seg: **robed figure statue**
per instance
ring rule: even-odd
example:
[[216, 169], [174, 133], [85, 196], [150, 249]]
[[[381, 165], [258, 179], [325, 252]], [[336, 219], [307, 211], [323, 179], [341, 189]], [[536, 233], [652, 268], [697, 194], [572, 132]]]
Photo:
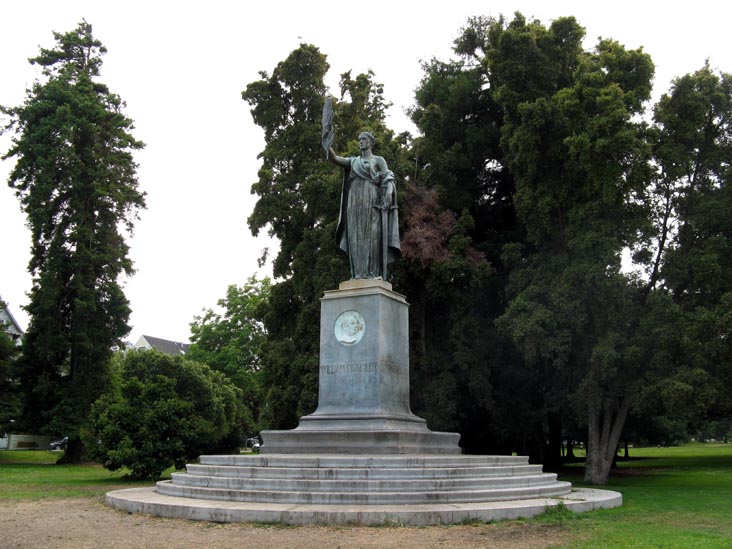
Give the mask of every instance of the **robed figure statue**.
[[326, 99], [323, 117], [323, 146], [330, 161], [344, 169], [339, 219], [336, 232], [336, 244], [348, 255], [352, 279], [387, 279], [387, 266], [400, 255], [400, 243], [398, 229], [398, 213], [394, 175], [388, 168], [384, 158], [373, 154], [374, 136], [368, 132], [362, 132], [359, 136], [360, 155], [356, 157], [340, 157], [332, 149], [333, 137], [332, 112], [330, 99]]

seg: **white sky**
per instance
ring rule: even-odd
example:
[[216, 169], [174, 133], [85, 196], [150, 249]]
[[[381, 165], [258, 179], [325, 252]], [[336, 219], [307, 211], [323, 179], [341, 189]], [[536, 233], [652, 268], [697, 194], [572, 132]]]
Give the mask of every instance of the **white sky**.
[[[617, 0], [613, 2], [567, 1], [491, 1], [455, 0], [435, 3], [393, 0], [346, 3], [319, 0], [254, 2], [213, 0], [202, 2], [27, 0], [6, 3], [0, 23], [0, 104], [12, 107], [23, 102], [25, 91], [40, 74], [26, 61], [42, 48], [54, 47], [52, 31], [71, 32], [83, 18], [93, 25], [94, 36], [108, 48], [100, 79], [127, 102], [126, 114], [135, 121], [134, 135], [148, 145], [137, 157], [140, 188], [147, 193], [147, 209], [142, 211], [130, 244], [137, 272], [124, 286], [132, 307], [130, 342], [144, 334], [187, 342], [192, 318], [222, 299], [229, 284], [242, 284], [251, 274], [266, 275], [268, 270], [258, 270], [256, 260], [265, 246], [273, 246], [264, 235], [254, 239], [245, 223], [257, 198], [248, 192], [260, 166], [257, 157], [264, 145], [261, 131], [254, 124], [240, 92], [264, 70], [269, 72], [302, 42], [315, 44], [326, 55], [331, 66], [328, 81], [335, 93], [339, 74], [351, 69], [354, 75], [372, 69], [385, 88], [385, 97], [393, 103], [389, 124], [395, 131], [414, 130], [403, 111], [413, 103], [414, 91], [422, 76], [420, 60], [450, 57], [452, 42], [471, 15], [512, 16], [515, 10], [548, 24], [559, 16], [574, 15], [587, 31], [587, 47], [593, 47], [599, 36], [615, 38], [629, 48], [644, 47], [656, 63], [655, 97], [666, 91], [672, 79], [700, 68], [708, 57], [713, 68], [732, 72], [732, 52], [728, 33], [732, 4], [700, 0], [691, 3]], [[14, 160], [0, 162], [0, 292], [24, 330], [29, 320], [23, 310], [32, 281], [27, 271], [31, 238], [18, 202], [6, 181]], [[0, 151], [8, 151], [8, 136], [1, 136]]]

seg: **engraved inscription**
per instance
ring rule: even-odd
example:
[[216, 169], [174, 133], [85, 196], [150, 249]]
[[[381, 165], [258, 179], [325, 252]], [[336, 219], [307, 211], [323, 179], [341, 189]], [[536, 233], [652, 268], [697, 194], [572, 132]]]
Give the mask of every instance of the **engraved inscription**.
[[380, 361], [384, 368], [385, 367], [389, 372], [393, 373], [397, 373], [399, 370], [399, 365], [395, 362], [392, 360], [387, 360], [389, 359]]
[[377, 370], [378, 363], [374, 361], [375, 362], [361, 362], [332, 364], [324, 364], [320, 366], [321, 374], [325, 375], [359, 373], [375, 373]]

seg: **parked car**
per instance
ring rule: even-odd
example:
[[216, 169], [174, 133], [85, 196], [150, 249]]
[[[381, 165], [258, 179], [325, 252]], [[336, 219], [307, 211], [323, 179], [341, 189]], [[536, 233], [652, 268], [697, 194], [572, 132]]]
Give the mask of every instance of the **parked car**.
[[50, 450], [65, 450], [68, 442], [68, 437], [64, 437], [64, 438], [56, 441], [52, 441], [50, 444]]
[[258, 453], [261, 445], [260, 441], [258, 437], [250, 437], [252, 438], [247, 438], [245, 442], [245, 448], [251, 448], [252, 452]]

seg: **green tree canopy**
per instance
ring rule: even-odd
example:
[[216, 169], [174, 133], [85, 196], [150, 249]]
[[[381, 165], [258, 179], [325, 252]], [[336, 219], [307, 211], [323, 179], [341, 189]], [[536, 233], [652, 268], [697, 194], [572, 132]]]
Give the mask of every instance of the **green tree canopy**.
[[34, 83], [22, 105], [2, 110], [12, 118], [7, 129], [14, 131], [13, 145], [3, 157], [17, 159], [8, 183], [14, 188], [27, 217], [32, 236], [30, 271], [34, 279], [27, 311], [31, 317], [18, 373], [23, 393], [23, 408], [19, 423], [24, 429], [70, 436], [67, 457], [79, 458], [78, 434], [93, 402], [102, 393], [109, 378], [107, 366], [113, 348], [128, 331], [129, 306], [119, 282], [120, 275], [133, 273], [123, 232], [132, 230], [137, 211], [145, 206], [144, 195], [138, 189], [133, 152], [144, 145], [130, 134], [134, 124], [123, 114], [124, 102], [97, 79], [106, 49], [92, 34], [92, 25], [83, 21], [71, 33], [54, 33], [56, 47], [43, 50], [29, 62], [42, 68], [43, 79]]
[[133, 477], [157, 479], [165, 469], [174, 466], [179, 469], [202, 454], [238, 448], [241, 434], [242, 408], [240, 391], [221, 373], [212, 370], [207, 366], [178, 356], [173, 357], [152, 350], [135, 350], [115, 355], [114, 369], [119, 381], [115, 389], [104, 395], [93, 405], [90, 422], [83, 432], [84, 440], [91, 457], [113, 471], [125, 467], [129, 468]]
[[[270, 428], [290, 428], [295, 426], [299, 417], [314, 410], [317, 404], [317, 381], [319, 346], [319, 300], [325, 290], [336, 288], [339, 282], [349, 278], [347, 260], [337, 250], [334, 237], [338, 215], [341, 173], [326, 162], [320, 142], [322, 108], [327, 89], [323, 81], [329, 67], [325, 55], [312, 45], [303, 44], [275, 67], [271, 75], [265, 72], [260, 73], [261, 79], [249, 84], [241, 96], [252, 106], [253, 121], [263, 129], [266, 145], [260, 156], [262, 160], [258, 181], [252, 185], [252, 193], [259, 197], [248, 223], [254, 234], [266, 227], [281, 243], [273, 265], [274, 276], [283, 279], [272, 286], [270, 304], [264, 319], [267, 337], [262, 354], [263, 381], [266, 390], [263, 420]], [[383, 121], [386, 106], [381, 86], [375, 82], [372, 74], [353, 75], [344, 72], [340, 80], [340, 100], [335, 102], [335, 148], [340, 154], [353, 155], [358, 153], [357, 135], [362, 129], [370, 130], [378, 141], [376, 153], [384, 157], [392, 170], [399, 174], [399, 145]]]
[[[559, 19], [547, 30], [517, 18], [504, 29], [497, 42], [498, 51], [518, 40], [556, 52], [564, 48], [563, 62], [551, 65], [555, 71], [541, 90], [514, 91], [519, 82], [512, 79], [514, 65], [495, 64], [500, 100], [510, 114], [502, 131], [502, 147], [516, 182], [516, 211], [526, 230], [527, 242], [505, 248], [515, 263], [511, 278], [508, 308], [500, 320], [500, 327], [510, 334], [527, 362], [537, 365], [568, 390], [568, 395], [589, 426], [586, 479], [594, 483], [605, 483], [623, 425], [632, 403], [630, 387], [639, 380], [632, 361], [628, 359], [629, 319], [635, 318], [631, 287], [621, 271], [621, 254], [643, 227], [645, 211], [642, 206], [648, 174], [649, 149], [644, 139], [644, 125], [636, 121], [650, 95], [653, 66], [649, 57], [640, 50], [628, 50], [612, 40], [601, 40], [593, 51], [583, 53], [576, 45], [584, 33], [573, 18]], [[500, 81], [506, 70], [508, 79]]]
[[191, 325], [191, 345], [187, 354], [187, 358], [207, 365], [213, 369], [226, 375], [241, 392], [243, 400], [245, 419], [244, 429], [249, 435], [258, 432], [258, 422], [262, 404], [261, 367], [261, 353], [266, 334], [262, 320], [270, 295], [270, 279], [257, 280], [252, 276], [243, 286], [229, 286], [225, 297], [217, 303], [224, 310], [221, 314], [209, 308], [201, 317], [196, 317]]
[[732, 175], [732, 75], [713, 72], [707, 64], [699, 70], [676, 79], [669, 92], [661, 97], [654, 110], [654, 159], [658, 169], [652, 187], [652, 212], [653, 236], [636, 248], [636, 260], [646, 267], [648, 281], [645, 291], [668, 293], [684, 322], [683, 348], [670, 363], [678, 374], [672, 378], [675, 395], [685, 395], [685, 402], [668, 407], [687, 421], [698, 420], [706, 407], [714, 420], [729, 417], [732, 412], [732, 349], [729, 342], [730, 330], [729, 304], [732, 300], [732, 196], [730, 188]]
[[[521, 452], [554, 466], [562, 437], [581, 438], [580, 429], [586, 428], [589, 451], [587, 481], [605, 483], [628, 415], [677, 430], [707, 416], [723, 419], [730, 409], [729, 260], [728, 214], [730, 77], [708, 69], [678, 79], [655, 108], [653, 121], [645, 119], [655, 66], [642, 48], [630, 49], [611, 39], [600, 39], [592, 49], [584, 49], [585, 31], [574, 17], [560, 17], [547, 26], [516, 13], [513, 18], [471, 18], [454, 43], [454, 61], [428, 60], [410, 114], [421, 134], [393, 136], [383, 125], [384, 96], [370, 75], [342, 75], [340, 100], [335, 103], [338, 153], [356, 153], [354, 137], [363, 127], [379, 136], [383, 154], [399, 179], [402, 258], [393, 271], [395, 287], [410, 301], [410, 354], [413, 410], [436, 429], [461, 431], [463, 447], [470, 452]], [[273, 286], [262, 358], [270, 426], [293, 427], [299, 416], [314, 409], [316, 400], [318, 297], [348, 275], [332, 241], [337, 213], [339, 181], [321, 160], [319, 121], [327, 62], [316, 48], [304, 45], [243, 93], [267, 139], [260, 178], [253, 190], [260, 197], [249, 224], [254, 231], [266, 227], [283, 242], [274, 272], [285, 279]], [[621, 258], [629, 249], [643, 273], [627, 273]]]
[[[470, 404], [482, 401], [473, 394], [451, 408], [464, 409], [466, 425], [479, 416], [482, 430], [518, 449], [546, 462], [541, 446], [548, 440], [556, 456], [563, 423], [570, 423], [572, 403], [583, 423], [590, 423], [592, 435], [618, 432], [630, 403], [613, 400], [630, 379], [627, 319], [637, 312], [633, 286], [620, 271], [622, 250], [647, 231], [646, 184], [651, 173], [645, 126], [637, 121], [650, 94], [653, 65], [641, 50], [628, 50], [612, 40], [601, 40], [592, 52], [583, 49], [584, 30], [573, 17], [557, 18], [549, 27], [516, 13], [513, 20], [473, 17], [455, 42], [456, 61], [427, 63], [413, 116], [423, 135], [414, 140], [421, 180], [439, 193], [438, 209], [464, 208], [474, 221], [465, 235], [473, 248], [484, 253], [496, 273], [473, 288], [459, 287], [469, 306], [454, 316], [427, 315], [443, 325], [459, 328], [445, 339], [431, 338], [442, 349], [461, 340], [460, 352], [443, 358], [430, 377], [447, 370], [462, 357], [480, 357], [473, 368], [458, 369], [448, 375], [453, 384], [462, 378], [492, 395], [483, 395], [482, 416]], [[461, 297], [452, 294], [449, 300], [436, 299], [432, 311], [457, 309]], [[595, 455], [615, 451], [611, 438], [600, 438]], [[469, 342], [479, 333], [478, 342], [493, 346], [487, 353]], [[466, 329], [471, 323], [482, 328], [482, 333]], [[607, 431], [596, 419], [606, 418]], [[442, 285], [449, 291], [453, 278]], [[491, 335], [488, 325], [501, 330]], [[442, 378], [439, 387], [451, 387]], [[449, 401], [461, 401], [456, 393]]]

